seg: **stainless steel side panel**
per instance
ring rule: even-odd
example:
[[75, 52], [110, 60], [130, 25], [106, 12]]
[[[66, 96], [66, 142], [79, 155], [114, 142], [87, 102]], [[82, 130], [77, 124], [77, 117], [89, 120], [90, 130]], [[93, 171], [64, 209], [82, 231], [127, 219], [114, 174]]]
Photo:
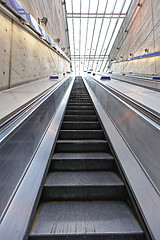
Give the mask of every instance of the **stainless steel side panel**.
[[43, 138], [35, 154], [28, 170], [23, 178], [19, 187], [10, 205], [9, 206], [0, 226], [0, 239], [7, 240], [20, 240], [25, 239], [25, 235], [28, 228], [29, 221], [32, 213], [35, 202], [44, 174], [53, 150], [53, 147], [55, 143], [58, 131], [60, 127], [62, 119], [72, 86], [73, 82], [70, 85], [53, 118], [48, 129]]
[[[130, 147], [125, 140], [123, 134], [131, 131], [134, 134], [135, 128], [131, 126], [134, 125], [135, 119], [141, 117], [135, 114], [134, 119], [132, 114], [131, 114], [133, 110], [128, 107], [128, 111], [124, 108], [121, 109], [118, 104], [113, 103], [112, 107], [109, 105], [112, 103], [112, 99], [102, 87], [94, 84], [94, 81], [90, 82], [87, 80], [85, 83], [94, 104], [102, 122], [104, 128], [109, 138], [122, 170], [130, 188], [138, 206], [144, 220], [149, 231], [151, 235], [152, 239], [159, 240], [160, 238], [160, 197], [158, 193], [146, 173], [145, 170], [139, 162], [137, 158]], [[129, 133], [129, 137], [133, 138], [134, 136], [139, 143], [139, 151], [143, 152], [143, 148], [140, 147], [144, 144], [150, 144], [145, 136], [149, 137], [151, 136], [146, 135], [141, 138], [141, 128], [139, 128], [139, 134], [137, 130], [136, 133], [133, 137], [131, 133]], [[114, 117], [118, 117], [115, 125], [114, 120], [113, 122]], [[111, 114], [112, 118], [110, 116], [110, 111], [114, 111], [116, 113]], [[121, 127], [121, 131], [120, 132], [118, 126]], [[127, 121], [126, 128], [124, 126]], [[157, 162], [159, 160], [154, 158]], [[121, 125], [124, 127], [122, 129]], [[138, 126], [142, 126], [144, 123], [143, 124]], [[151, 131], [151, 128], [148, 129]], [[146, 156], [146, 153], [143, 154]], [[151, 165], [152, 171], [153, 169]]]
[[152, 182], [153, 182], [154, 186], [160, 194], [160, 156], [159, 152], [160, 142], [160, 126], [133, 108], [122, 100], [112, 94], [99, 84], [96, 83], [93, 79], [87, 78], [87, 82], [92, 90], [93, 90], [97, 98], [120, 132], [128, 145], [131, 149], [137, 160]]
[[0, 147], [0, 221], [1, 221], [16, 191], [22, 180], [24, 175], [28, 169], [39, 146], [44, 136], [44, 134], [57, 110], [71, 82], [71, 79], [63, 83], [43, 104], [36, 109], [34, 113], [27, 118], [20, 126], [15, 129], [13, 133], [9, 135], [7, 139], [3, 141]]

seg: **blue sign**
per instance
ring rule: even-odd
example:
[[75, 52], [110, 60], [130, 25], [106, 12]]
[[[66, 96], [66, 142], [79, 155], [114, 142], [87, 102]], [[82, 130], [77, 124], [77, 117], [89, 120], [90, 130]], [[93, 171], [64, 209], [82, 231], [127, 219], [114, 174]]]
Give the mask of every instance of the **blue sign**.
[[110, 80], [112, 79], [108, 76], [103, 76], [99, 79], [102, 80]]
[[57, 76], [50, 76], [50, 79], [56, 79], [56, 80], [60, 78]]
[[117, 63], [127, 61], [139, 59], [145, 58], [152, 57], [160, 55], [160, 52], [153, 52], [155, 53], [151, 53], [138, 56], [124, 59], [113, 61], [111, 62], [113, 63]]
[[160, 80], [160, 76], [158, 77], [159, 76], [155, 76], [151, 79], [156, 80]]

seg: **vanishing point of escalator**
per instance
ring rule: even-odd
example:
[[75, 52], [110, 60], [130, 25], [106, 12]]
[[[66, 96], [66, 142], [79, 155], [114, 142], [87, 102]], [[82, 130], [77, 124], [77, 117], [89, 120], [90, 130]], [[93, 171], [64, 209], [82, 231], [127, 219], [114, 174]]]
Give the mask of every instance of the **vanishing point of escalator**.
[[137, 220], [129, 203], [126, 188], [118, 172], [115, 161], [103, 132], [95, 110], [93, 104], [81, 77], [76, 77], [70, 96], [54, 153], [46, 180], [43, 189], [40, 201], [32, 228], [30, 234], [29, 239], [54, 239], [58, 240], [63, 239], [73, 240], [80, 239], [128, 239], [144, 239], [144, 234]]

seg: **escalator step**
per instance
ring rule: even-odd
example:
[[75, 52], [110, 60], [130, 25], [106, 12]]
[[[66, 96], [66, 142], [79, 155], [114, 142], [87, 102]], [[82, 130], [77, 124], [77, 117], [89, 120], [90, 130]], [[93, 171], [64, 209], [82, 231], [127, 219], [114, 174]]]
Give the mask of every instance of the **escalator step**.
[[73, 101], [71, 104], [69, 101], [67, 106], [69, 107], [72, 106], [80, 107], [78, 106], [86, 106], [84, 107], [89, 106], [93, 106], [93, 104], [92, 103], [88, 103], [84, 102], [86, 103], [80, 102], [73, 103]]
[[83, 87], [81, 88], [77, 88], [73, 87], [71, 94], [77, 94], [75, 93], [82, 94], [88, 94], [87, 90]]
[[89, 105], [83, 106], [84, 105], [80, 106], [82, 105], [68, 105], [66, 110], [68, 111], [69, 110], [94, 110], [94, 109], [93, 105]]
[[64, 117], [64, 121], [97, 121], [97, 116], [95, 115], [91, 116], [93, 115], [89, 116], [91, 115], [65, 115]]
[[66, 110], [65, 114], [68, 115], [96, 115], [95, 110], [85, 109], [71, 110], [66, 109]]
[[87, 98], [82, 97], [84, 98], [80, 97], [72, 97], [74, 98], [70, 97], [69, 100], [69, 102], [72, 102], [72, 99], [74, 101], [87, 102], [85, 101], [90, 102], [91, 102], [90, 98], [86, 97]]
[[84, 102], [91, 103], [92, 103], [91, 99], [90, 98], [84, 99], [85, 98], [81, 99], [83, 98], [75, 99], [77, 98], [71, 98], [70, 100], [69, 98], [69, 103], [76, 102], [82, 102], [86, 103]]
[[71, 94], [77, 94], [75, 93], [82, 94], [88, 94], [87, 90], [84, 88], [84, 87], [80, 89], [78, 88], [73, 87]]
[[80, 93], [76, 92], [78, 93], [71, 93], [70, 98], [78, 98], [76, 97], [81, 98], [89, 98], [89, 95], [85, 93]]
[[82, 99], [84, 100], [80, 99], [78, 99], [72, 98], [74, 99], [69, 99], [68, 103], [70, 104], [71, 103], [92, 103], [92, 101], [87, 99]]
[[61, 130], [59, 134], [59, 135], [58, 139], [63, 140], [72, 139], [70, 140], [76, 139], [74, 140], [90, 139], [105, 139], [105, 138], [104, 134], [102, 130]]
[[101, 128], [101, 126], [99, 122], [97, 121], [92, 122], [92, 121], [85, 122], [73, 121], [64, 121], [62, 124], [62, 125], [61, 129], [64, 130], [77, 130], [75, 129], [80, 130], [100, 130]]
[[76, 94], [78, 95], [70, 95], [69, 99], [83, 99], [81, 100], [85, 99], [89, 99], [91, 98], [87, 95], [82, 95]]
[[[50, 169], [52, 171], [77, 171], [84, 170], [88, 171], [93, 170], [91, 171], [96, 171], [100, 170], [101, 171], [110, 170], [114, 170], [115, 168], [115, 162], [113, 156], [112, 156], [108, 153], [101, 152], [99, 153], [55, 153], [52, 158]], [[97, 163], [98, 161], [98, 165]]]
[[66, 200], [70, 201], [71, 200], [122, 200], [126, 198], [126, 191], [123, 183], [116, 173], [107, 171], [82, 172], [82, 171], [71, 172], [50, 172], [45, 183], [42, 194], [42, 201], [51, 201], [58, 200], [62, 201]]
[[56, 145], [55, 152], [108, 152], [109, 150], [109, 146], [107, 141], [103, 140], [58, 140]]
[[121, 201], [108, 201], [96, 202], [92, 202], [56, 202], [42, 203], [39, 208], [35, 223], [30, 234], [30, 239], [46, 239], [44, 240], [51, 239], [57, 240], [62, 239], [72, 239], [74, 240], [85, 239], [89, 240], [94, 239], [94, 240], [98, 239], [102, 240], [106, 239], [125, 240], [143, 240], [144, 236], [143, 232], [126, 203]]

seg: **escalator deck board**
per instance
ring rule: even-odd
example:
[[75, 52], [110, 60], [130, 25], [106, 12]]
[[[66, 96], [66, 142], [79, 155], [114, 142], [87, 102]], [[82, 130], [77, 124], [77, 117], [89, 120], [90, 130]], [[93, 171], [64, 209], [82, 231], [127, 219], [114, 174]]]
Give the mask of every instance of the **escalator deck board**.
[[[143, 233], [139, 225], [133, 216], [132, 213], [128, 207], [125, 202], [119, 201], [106, 201], [102, 202], [54, 202], [42, 203], [34, 226], [33, 227], [30, 236], [34, 239], [53, 239], [59, 235], [61, 240], [61, 236], [67, 236], [69, 237], [73, 235], [77, 237], [78, 235], [89, 236], [90, 234], [108, 236], [112, 237], [112, 239], [133, 239], [131, 237], [135, 236], [134, 240], [135, 239], [143, 239]], [[53, 238], [47, 238], [47, 236], [51, 237]], [[46, 238], [41, 238], [46, 236]]]

